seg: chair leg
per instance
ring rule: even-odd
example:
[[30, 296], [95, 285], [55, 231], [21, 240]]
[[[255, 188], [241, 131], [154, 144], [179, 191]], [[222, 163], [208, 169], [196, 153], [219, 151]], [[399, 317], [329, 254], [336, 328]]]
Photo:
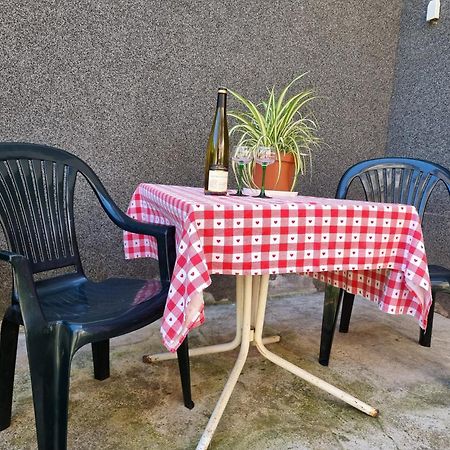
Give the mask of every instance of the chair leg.
[[435, 293], [433, 290], [432, 295], [432, 303], [429, 311], [426, 331], [420, 329], [419, 345], [427, 347], [431, 347], [431, 341], [433, 322], [434, 317], [435, 301]]
[[325, 291], [322, 327], [320, 348], [319, 361], [320, 365], [328, 366], [334, 333], [340, 304], [342, 296], [342, 292], [338, 288], [328, 285], [327, 284]]
[[179, 369], [180, 373], [182, 388], [184, 404], [188, 409], [192, 409], [194, 406], [194, 402], [192, 401], [191, 392], [190, 367], [188, 345], [188, 338], [187, 335], [183, 343], [179, 347], [177, 351]]
[[104, 380], [110, 377], [110, 352], [109, 339], [102, 341], [92, 343], [92, 350], [94, 370], [94, 378], [98, 380]]
[[354, 301], [355, 295], [344, 291], [343, 297], [341, 317], [339, 329], [339, 332], [347, 333], [349, 328], [349, 324], [352, 312]]
[[27, 342], [36, 425], [38, 445], [38, 450], [66, 450], [67, 446], [68, 405], [69, 397], [70, 368], [72, 356], [70, 338], [64, 330], [59, 329], [46, 336], [39, 336], [27, 337]]
[[13, 394], [14, 379], [19, 329], [19, 325], [9, 320], [5, 317], [2, 322], [0, 336], [0, 431], [9, 427], [11, 422], [11, 418]]

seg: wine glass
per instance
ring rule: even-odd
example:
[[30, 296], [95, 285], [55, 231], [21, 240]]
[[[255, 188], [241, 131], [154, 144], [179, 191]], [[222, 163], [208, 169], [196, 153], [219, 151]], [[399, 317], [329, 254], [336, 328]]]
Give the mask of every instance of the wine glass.
[[233, 151], [232, 155], [232, 159], [237, 166], [237, 179], [238, 189], [236, 193], [230, 195], [241, 196], [246, 196], [243, 193], [243, 172], [245, 164], [249, 163], [253, 157], [251, 148], [246, 146], [236, 146]]
[[276, 158], [276, 153], [272, 147], [260, 146], [256, 148], [254, 159], [256, 163], [261, 165], [262, 169], [262, 174], [261, 189], [260, 194], [254, 197], [265, 198], [271, 198], [265, 194], [265, 175], [267, 166], [275, 162]]

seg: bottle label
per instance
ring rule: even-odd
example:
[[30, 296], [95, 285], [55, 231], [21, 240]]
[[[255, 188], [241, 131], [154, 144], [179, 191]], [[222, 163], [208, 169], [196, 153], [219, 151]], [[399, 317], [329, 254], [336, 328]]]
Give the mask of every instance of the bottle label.
[[209, 176], [208, 191], [215, 192], [227, 192], [228, 173], [227, 171], [219, 170], [209, 170]]

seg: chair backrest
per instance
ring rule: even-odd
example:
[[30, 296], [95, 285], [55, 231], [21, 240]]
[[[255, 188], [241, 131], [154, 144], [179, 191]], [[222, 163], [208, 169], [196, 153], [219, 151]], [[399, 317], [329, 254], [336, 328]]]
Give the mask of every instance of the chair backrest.
[[89, 178], [92, 174], [92, 170], [78, 158], [68, 152], [48, 146], [24, 143], [0, 143], [0, 219], [10, 250], [27, 257], [34, 273], [71, 266], [75, 266], [76, 271], [82, 271], [75, 231], [73, 202], [76, 178], [78, 171]]
[[346, 198], [350, 185], [355, 179], [359, 179], [365, 192], [366, 200], [375, 202], [408, 204], [415, 206], [422, 219], [430, 195], [439, 181], [444, 181], [450, 195], [450, 171], [441, 165], [427, 161], [409, 158], [388, 157], [363, 161], [354, 165], [345, 172], [338, 185], [336, 198]]

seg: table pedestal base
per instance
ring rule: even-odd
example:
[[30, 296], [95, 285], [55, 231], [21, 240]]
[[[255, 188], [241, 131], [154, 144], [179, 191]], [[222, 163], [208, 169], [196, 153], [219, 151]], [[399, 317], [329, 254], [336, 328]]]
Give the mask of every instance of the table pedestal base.
[[[208, 447], [240, 375], [246, 361], [250, 345], [253, 344], [264, 357], [310, 383], [338, 398], [367, 414], [374, 417], [378, 416], [378, 410], [273, 353], [266, 348], [265, 344], [280, 342], [280, 336], [262, 337], [268, 289], [269, 275], [245, 276], [239, 275], [236, 279], [236, 334], [233, 340], [227, 343], [207, 346], [191, 349], [189, 351], [190, 356], [209, 354], [233, 350], [240, 345], [240, 350], [236, 361], [197, 447], [197, 450], [202, 450]], [[143, 360], [148, 363], [177, 358], [176, 353], [167, 352], [144, 356]]]
[[[232, 341], [225, 343], [199, 347], [189, 349], [189, 357], [224, 352], [233, 350], [241, 344], [242, 332], [243, 308], [243, 282], [244, 284], [243, 276], [236, 276], [236, 335]], [[153, 363], [177, 358], [177, 353], [165, 352], [143, 356], [143, 362], [148, 363]], [[252, 305], [256, 304], [258, 299], [256, 294], [258, 293], [260, 283], [259, 277], [254, 277], [253, 282], [253, 292], [255, 293], [252, 297]], [[279, 342], [282, 338], [278, 335], [263, 337], [262, 342], [266, 345]], [[255, 315], [257, 309], [253, 307], [251, 312]], [[253, 346], [257, 344], [252, 341]]]
[[[284, 368], [299, 377], [349, 404], [367, 414], [374, 417], [378, 416], [378, 410], [343, 391], [269, 351], [264, 345], [262, 335], [267, 297], [269, 275], [237, 277], [243, 279], [243, 283], [237, 283], [237, 287], [243, 290], [237, 294], [243, 297], [243, 312], [241, 336], [241, 345], [239, 355], [201, 438], [197, 446], [197, 450], [207, 449], [240, 375], [248, 355], [250, 343], [254, 342], [257, 348], [262, 355], [274, 363]], [[252, 284], [259, 284], [258, 289], [252, 290]]]

